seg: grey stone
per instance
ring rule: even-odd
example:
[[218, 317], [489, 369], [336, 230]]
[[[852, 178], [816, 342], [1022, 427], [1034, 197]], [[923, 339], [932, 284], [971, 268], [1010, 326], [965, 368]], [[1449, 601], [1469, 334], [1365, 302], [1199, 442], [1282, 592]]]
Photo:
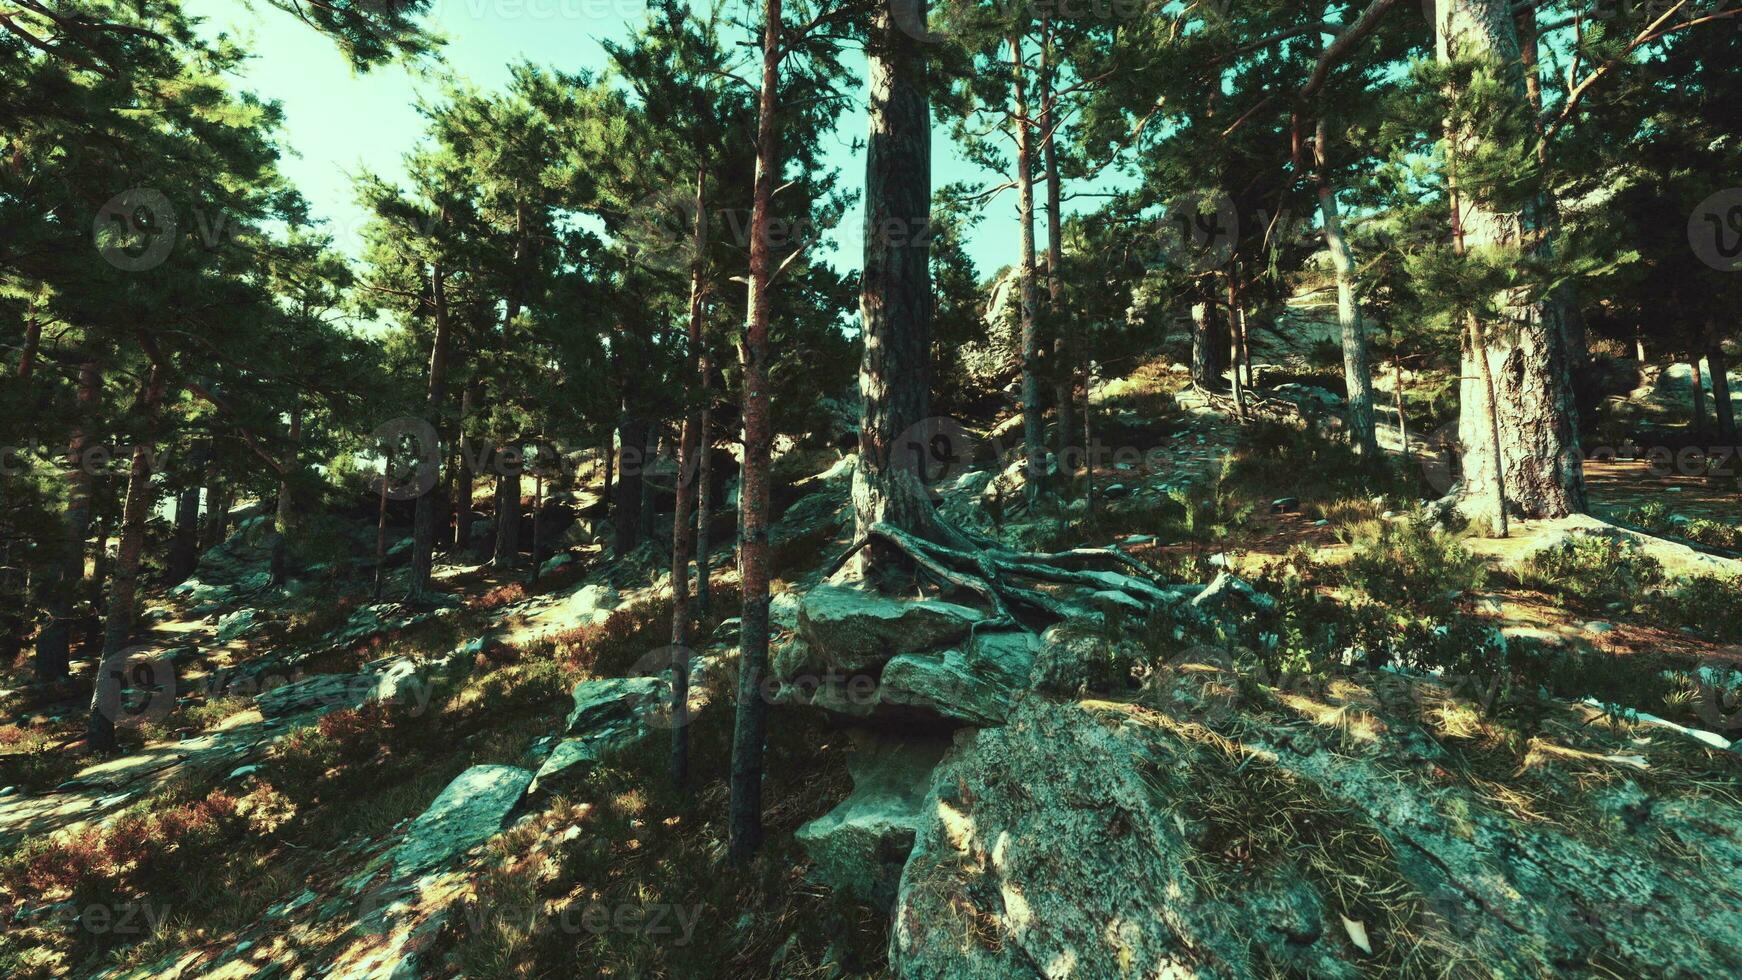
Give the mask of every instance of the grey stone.
[[810, 662], [796, 667], [849, 673], [875, 670], [900, 653], [932, 650], [958, 641], [986, 617], [974, 609], [939, 601], [907, 601], [846, 587], [827, 585], [816, 587], [804, 597], [797, 626], [811, 653]]
[[1033, 634], [1018, 632], [980, 633], [961, 649], [951, 649], [938, 653], [901, 654], [889, 661], [883, 671], [878, 689], [879, 703], [929, 711], [949, 720], [975, 725], [1001, 725], [1017, 697], [1025, 690], [1039, 647]]
[[437, 865], [488, 839], [499, 831], [532, 782], [533, 773], [521, 768], [498, 765], [474, 766], [456, 777], [411, 825], [404, 839], [394, 850], [392, 860], [397, 875], [408, 876]]
[[800, 827], [794, 835], [811, 860], [810, 877], [836, 890], [885, 908], [893, 902], [903, 866], [911, 851], [932, 772], [948, 746], [943, 740], [904, 740], [886, 736], [860, 735], [848, 764], [855, 784], [852, 794], [832, 811]]

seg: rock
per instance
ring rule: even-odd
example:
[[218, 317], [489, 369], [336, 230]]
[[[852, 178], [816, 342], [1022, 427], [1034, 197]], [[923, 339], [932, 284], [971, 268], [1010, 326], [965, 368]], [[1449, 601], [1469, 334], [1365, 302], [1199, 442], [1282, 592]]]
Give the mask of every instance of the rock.
[[277, 718], [312, 710], [327, 712], [361, 706], [375, 697], [380, 679], [372, 673], [315, 675], [263, 691], [255, 697], [256, 707], [265, 718]]
[[[1020, 703], [1005, 726], [964, 732], [934, 772], [898, 891], [888, 970], [895, 977], [1239, 977], [1272, 974], [1331, 977], [1401, 974], [1418, 949], [1465, 958], [1473, 975], [1563, 976], [1567, 965], [1603, 962], [1617, 975], [1734, 976], [1742, 966], [1742, 905], [1732, 901], [1734, 864], [1742, 857], [1742, 809], [1733, 801], [1653, 785], [1650, 796], [1621, 769], [1595, 786], [1579, 776], [1593, 761], [1542, 762], [1567, 767], [1534, 804], [1558, 815], [1554, 822], [1521, 820], [1467, 775], [1403, 763], [1413, 722], [1373, 727], [1366, 747], [1303, 751], [1291, 736], [1312, 727], [1285, 710], [1253, 716], [1212, 736], [1168, 710], [1102, 702], [1060, 704], [1033, 697]], [[1351, 908], [1337, 880], [1356, 874], [1366, 896], [1385, 895], [1381, 916]], [[1661, 848], [1662, 834], [1673, 834], [1685, 847]], [[1601, 752], [1627, 744], [1617, 736]]]
[[1121, 543], [1128, 546], [1134, 546], [1153, 543], [1157, 540], [1151, 535], [1133, 534], [1123, 539]]
[[1047, 629], [1042, 635], [1036, 658], [1030, 670], [1029, 685], [1033, 690], [1054, 695], [1075, 696], [1105, 681], [1111, 659], [1109, 643], [1103, 637], [1086, 631], [1080, 625], [1067, 622]]
[[456, 777], [411, 825], [404, 840], [393, 850], [392, 861], [397, 875], [408, 877], [438, 864], [488, 839], [499, 831], [532, 782], [533, 773], [521, 768], [499, 765], [474, 766]]
[[612, 722], [636, 717], [658, 707], [668, 688], [660, 679], [651, 677], [590, 679], [577, 683], [572, 692], [573, 707], [566, 721], [564, 733], [571, 736], [591, 733]]
[[794, 665], [802, 669], [855, 673], [875, 670], [900, 653], [933, 650], [963, 639], [973, 625], [984, 620], [984, 615], [970, 608], [939, 601], [908, 601], [841, 586], [824, 585], [811, 590], [803, 599], [798, 622], [799, 633], [806, 642], [811, 655], [807, 664]]
[[1601, 621], [1592, 621], [1584, 624], [1582, 628], [1587, 633], [1601, 635], [1613, 632], [1616, 628], [1613, 624]]
[[548, 558], [540, 567], [539, 572], [541, 576], [551, 574], [573, 563], [574, 557], [572, 553], [565, 551]]
[[789, 591], [776, 594], [771, 597], [769, 609], [770, 622], [781, 629], [792, 631], [797, 629], [803, 596], [799, 592]]
[[230, 772], [226, 778], [227, 782], [242, 779], [259, 771], [262, 767], [256, 764], [251, 764], [238, 767]]
[[244, 636], [258, 625], [259, 610], [251, 609], [243, 609], [221, 617], [219, 621], [215, 642], [221, 645], [229, 643]]
[[620, 599], [618, 591], [610, 585], [594, 583], [581, 588], [568, 599], [563, 613], [579, 622], [591, 624], [603, 623], [618, 606]]
[[1272, 513], [1291, 513], [1299, 510], [1300, 502], [1298, 498], [1292, 497], [1287, 497], [1274, 500], [1271, 506]]
[[809, 877], [831, 888], [885, 909], [893, 903], [902, 870], [913, 845], [921, 806], [930, 787], [930, 776], [948, 745], [942, 740], [910, 740], [862, 735], [847, 763], [855, 785], [852, 794], [832, 811], [800, 827], [794, 835], [812, 862]]
[[1099, 494], [1105, 499], [1111, 500], [1122, 499], [1129, 496], [1131, 491], [1128, 487], [1121, 483], [1113, 483], [1100, 490]]
[[961, 649], [952, 649], [939, 653], [902, 654], [890, 660], [884, 669], [877, 690], [880, 704], [922, 709], [947, 719], [974, 725], [1001, 725], [1017, 697], [1027, 688], [1038, 646], [1034, 636], [1023, 631], [978, 634]]

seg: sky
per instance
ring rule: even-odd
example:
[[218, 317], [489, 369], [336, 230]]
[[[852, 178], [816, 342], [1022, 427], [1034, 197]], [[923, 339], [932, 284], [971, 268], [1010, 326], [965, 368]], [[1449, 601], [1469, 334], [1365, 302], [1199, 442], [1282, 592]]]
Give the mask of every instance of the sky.
[[[438, 77], [421, 77], [395, 64], [356, 75], [331, 41], [265, 2], [248, 5], [242, 0], [188, 0], [187, 10], [205, 19], [204, 31], [240, 37], [256, 55], [236, 81], [237, 87], [281, 104], [285, 116], [283, 172], [305, 195], [343, 252], [359, 256], [365, 212], [356, 204], [355, 178], [366, 172], [403, 180], [403, 156], [421, 139], [425, 122], [416, 109], [419, 99], [438, 100], [443, 87]], [[567, 71], [603, 69], [607, 63], [601, 39], [625, 39], [646, 17], [646, 0], [434, 0], [428, 24], [447, 39], [442, 70], [487, 90], [506, 85], [510, 65], [524, 61]], [[965, 244], [982, 276], [1016, 260], [1017, 227], [1015, 194], [1000, 194]], [[842, 116], [837, 132], [820, 134], [828, 163], [840, 169], [847, 185], [863, 180], [864, 156], [850, 145], [867, 131], [861, 57], [855, 51], [848, 61], [861, 80], [860, 96]], [[986, 181], [993, 178], [964, 161], [951, 144], [946, 126], [934, 132], [934, 188], [956, 180]], [[818, 256], [844, 272], [859, 268], [858, 247], [842, 249], [842, 240], [857, 243], [853, 235], [838, 235], [833, 247]]]

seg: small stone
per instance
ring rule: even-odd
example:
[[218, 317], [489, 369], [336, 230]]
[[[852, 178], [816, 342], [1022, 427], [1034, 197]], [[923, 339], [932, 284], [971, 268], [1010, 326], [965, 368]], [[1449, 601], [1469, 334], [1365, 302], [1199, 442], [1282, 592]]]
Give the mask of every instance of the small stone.
[[243, 778], [261, 770], [261, 765], [250, 764], [239, 767], [230, 772], [226, 779], [231, 781]]
[[1584, 624], [1583, 629], [1585, 632], [1599, 635], [1613, 632], [1616, 628], [1613, 624], [1602, 621], [1593, 621]]

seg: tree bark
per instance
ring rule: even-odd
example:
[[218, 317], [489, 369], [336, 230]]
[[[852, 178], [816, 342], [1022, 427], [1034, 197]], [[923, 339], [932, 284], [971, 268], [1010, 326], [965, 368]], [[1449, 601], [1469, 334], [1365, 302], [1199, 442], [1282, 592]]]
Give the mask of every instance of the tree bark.
[[85, 458], [89, 427], [96, 407], [100, 385], [100, 376], [96, 362], [87, 360], [81, 364], [77, 414], [67, 449], [67, 503], [62, 525], [61, 553], [55, 558], [50, 574], [45, 624], [38, 633], [36, 652], [37, 679], [45, 683], [63, 680], [69, 676], [73, 608], [76, 596], [84, 584], [86, 561], [86, 540], [90, 529], [93, 479]]
[[498, 477], [496, 497], [496, 515], [497, 519], [494, 558], [495, 565], [502, 569], [511, 569], [517, 565], [522, 511], [521, 507], [522, 471], [524, 467], [524, 445], [516, 441], [501, 450], [498, 455]]
[[[1572, 377], [1576, 366], [1558, 303], [1522, 286], [1495, 298], [1506, 322], [1504, 330], [1473, 330], [1462, 373], [1460, 432], [1464, 443], [1465, 505], [1478, 513], [1502, 498], [1526, 517], [1549, 518], [1585, 510], [1586, 501]], [[1515, 23], [1507, 0], [1442, 0], [1436, 14], [1436, 52], [1442, 64], [1474, 58], [1522, 103], [1528, 102]], [[1453, 225], [1468, 249], [1519, 249], [1544, 262], [1552, 258], [1553, 230], [1543, 224], [1547, 202], [1539, 185], [1536, 203], [1520, 207], [1496, 203], [1481, 187], [1460, 188]], [[1486, 137], [1470, 113], [1447, 127], [1448, 156], [1454, 161], [1473, 155]], [[1484, 399], [1479, 387], [1493, 383], [1498, 446], [1471, 436], [1484, 428]]]
[[645, 452], [647, 424], [644, 420], [628, 415], [630, 406], [626, 395], [624, 406], [624, 416], [619, 426], [619, 439], [615, 494], [613, 509], [614, 552], [617, 557], [625, 556], [640, 543], [642, 524], [641, 520], [643, 493], [642, 487], [647, 463]]
[[1697, 351], [1689, 355], [1689, 363], [1691, 370], [1691, 384], [1692, 431], [1696, 437], [1706, 437], [1708, 427], [1705, 400], [1705, 394], [1700, 355]]
[[1220, 388], [1222, 374], [1226, 368], [1226, 356], [1223, 332], [1220, 327], [1216, 302], [1207, 296], [1191, 308], [1193, 321], [1191, 377], [1194, 384], [1207, 391], [1214, 391]]
[[[695, 391], [691, 393], [691, 406], [684, 416], [678, 448], [672, 540], [671, 586], [673, 594], [670, 640], [673, 656], [672, 729], [670, 764], [673, 784], [683, 788], [688, 782], [688, 712], [690, 660], [688, 647], [690, 626], [689, 581], [691, 555], [697, 536], [690, 509], [695, 489], [694, 471], [701, 434], [701, 419]], [[698, 166], [695, 188], [691, 278], [685, 367], [692, 384], [701, 385], [706, 228], [706, 166]]]
[[1055, 129], [1059, 121], [1057, 116], [1056, 71], [1051, 19], [1043, 14], [1041, 24], [1041, 112], [1039, 123], [1042, 141], [1042, 156], [1047, 202], [1048, 244], [1047, 248], [1048, 314], [1052, 337], [1052, 360], [1057, 454], [1061, 475], [1068, 479], [1067, 461], [1071, 453], [1071, 444], [1077, 435], [1073, 415], [1075, 378], [1072, 325], [1067, 322], [1063, 308], [1062, 253], [1062, 180], [1059, 164]]
[[298, 449], [301, 437], [302, 409], [299, 401], [293, 401], [290, 415], [289, 434], [283, 472], [280, 479], [276, 509], [276, 525], [277, 535], [272, 548], [270, 563], [270, 581], [276, 587], [284, 584], [287, 571], [288, 543], [294, 518], [294, 477], [298, 464]]
[[1244, 422], [1247, 416], [1245, 389], [1242, 377], [1241, 352], [1244, 346], [1241, 335], [1241, 324], [1243, 317], [1243, 309], [1237, 279], [1237, 265], [1230, 268], [1227, 277], [1226, 291], [1229, 316], [1230, 345], [1235, 361], [1231, 372], [1233, 397], [1236, 417]]
[[1729, 364], [1714, 323], [1708, 323], [1708, 335], [1707, 360], [1711, 381], [1718, 436], [1727, 445], [1735, 445], [1738, 437], [1736, 426], [1733, 401], [1729, 386]]
[[1021, 403], [1026, 471], [1025, 495], [1031, 504], [1039, 499], [1046, 470], [1046, 452], [1040, 399], [1038, 313], [1036, 270], [1033, 122], [1030, 118], [1022, 35], [1020, 29], [1009, 36], [1009, 46], [1012, 62], [1012, 88], [1014, 137], [1017, 147], [1016, 178], [1019, 194], [1020, 253], [1019, 260], [1021, 368]]
[[703, 618], [709, 614], [711, 597], [710, 534], [713, 513], [712, 508], [713, 479], [712, 466], [712, 358], [705, 345], [700, 357], [700, 381], [702, 392], [702, 406], [698, 418], [698, 441], [699, 453], [696, 496], [696, 580], [695, 587], [697, 615]]
[[120, 673], [124, 664], [124, 653], [133, 628], [140, 570], [152, 497], [151, 448], [149, 444], [164, 394], [165, 383], [163, 367], [153, 362], [139, 402], [137, 443], [134, 448], [122, 515], [117, 555], [112, 577], [102, 653], [96, 673], [87, 729], [88, 743], [94, 751], [109, 752], [116, 747], [113, 699], [105, 698], [105, 680]]
[[1392, 360], [1395, 408], [1403, 460], [1407, 462], [1411, 457], [1410, 437], [1405, 407], [1404, 384], [1400, 358], [1394, 345]]
[[388, 488], [392, 473], [394, 446], [390, 445], [386, 449], [378, 496], [378, 507], [374, 564], [374, 574], [373, 597], [376, 602], [381, 600], [384, 588], [387, 545]]
[[[432, 269], [432, 302], [435, 324], [428, 374], [425, 407], [425, 421], [439, 431], [439, 421], [447, 395], [447, 375], [451, 340], [445, 269], [438, 264]], [[437, 532], [437, 495], [432, 487], [417, 498], [415, 508], [413, 549], [408, 596], [415, 599], [424, 597], [428, 593], [434, 560], [434, 549]], [[434, 457], [439, 460], [442, 455], [438, 452]]]
[[[861, 329], [864, 342], [858, 381], [862, 404], [858, 460], [852, 485], [856, 538], [881, 521], [922, 535], [936, 519], [915, 454], [930, 434], [919, 431], [931, 413], [929, 400], [932, 306], [929, 239], [931, 198], [931, 125], [924, 52], [900, 25], [925, 23], [926, 5], [922, 0], [886, 0], [878, 5], [868, 46], [870, 123], [865, 184], [867, 223], [860, 297]], [[865, 575], [888, 554], [868, 548], [858, 559], [857, 573]]]
[[210, 442], [203, 438], [196, 441], [191, 449], [184, 477], [188, 482], [177, 497], [173, 518], [173, 532], [167, 564], [167, 583], [173, 585], [185, 581], [194, 571], [199, 555], [201, 482], [210, 456]]
[[1356, 266], [1352, 252], [1342, 231], [1336, 193], [1330, 177], [1328, 159], [1328, 126], [1322, 117], [1317, 124], [1315, 144], [1317, 190], [1324, 236], [1335, 269], [1338, 294], [1338, 317], [1342, 343], [1347, 399], [1347, 421], [1351, 446], [1357, 453], [1377, 457], [1378, 451], [1368, 341], [1359, 306]]
[[769, 471], [772, 443], [770, 407], [768, 334], [772, 314], [770, 216], [773, 192], [781, 171], [776, 122], [781, 44], [781, 0], [765, 0], [765, 26], [757, 135], [749, 264], [748, 319], [742, 348], [744, 461], [740, 499], [740, 573], [742, 591], [740, 676], [731, 765], [729, 820], [729, 855], [737, 862], [746, 863], [762, 843], [762, 781], [768, 707], [762, 691], [768, 656], [769, 571], [768, 564]]
[[473, 460], [477, 450], [475, 442], [467, 437], [467, 422], [474, 410], [477, 394], [475, 384], [468, 384], [462, 392], [460, 415], [457, 425], [458, 437], [458, 464], [455, 469], [453, 495], [454, 527], [453, 547], [457, 553], [465, 553], [470, 547], [473, 522], [472, 499], [474, 488]]

